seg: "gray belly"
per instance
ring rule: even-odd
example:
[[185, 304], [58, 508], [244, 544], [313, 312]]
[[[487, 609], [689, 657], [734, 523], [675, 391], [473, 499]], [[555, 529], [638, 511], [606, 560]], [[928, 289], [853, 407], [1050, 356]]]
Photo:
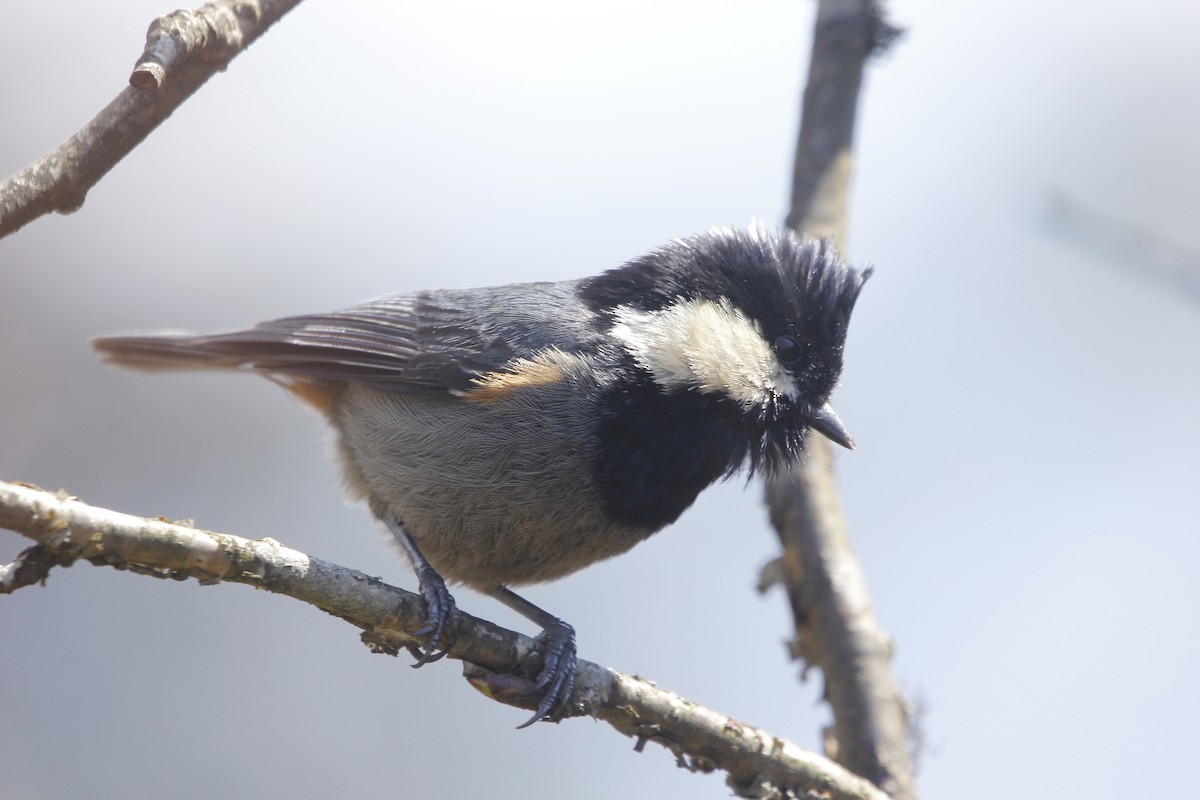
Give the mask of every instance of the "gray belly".
[[653, 532], [611, 525], [604, 519], [590, 465], [595, 418], [590, 409], [571, 406], [583, 402], [578, 388], [565, 381], [522, 391], [501, 402], [478, 404], [447, 395], [399, 395], [348, 385], [331, 414], [339, 428], [342, 463], [351, 490], [368, 501], [376, 516], [402, 522], [427, 559], [445, 578], [481, 589], [549, 581], [625, 551]]

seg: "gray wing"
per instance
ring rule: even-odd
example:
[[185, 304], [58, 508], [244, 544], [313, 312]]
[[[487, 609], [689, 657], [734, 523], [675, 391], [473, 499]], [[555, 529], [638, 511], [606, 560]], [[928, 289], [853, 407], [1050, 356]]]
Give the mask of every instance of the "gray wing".
[[466, 390], [475, 376], [503, 368], [515, 358], [524, 357], [553, 346], [571, 353], [593, 347], [597, 343], [592, 314], [576, 299], [576, 280], [557, 283], [534, 283], [461, 291], [443, 290], [388, 296], [337, 312], [289, 317], [265, 322], [245, 330], [211, 335], [172, 333], [106, 336], [93, 339], [91, 344], [110, 362], [141, 369], [242, 368], [270, 375], [358, 383], [388, 392]]

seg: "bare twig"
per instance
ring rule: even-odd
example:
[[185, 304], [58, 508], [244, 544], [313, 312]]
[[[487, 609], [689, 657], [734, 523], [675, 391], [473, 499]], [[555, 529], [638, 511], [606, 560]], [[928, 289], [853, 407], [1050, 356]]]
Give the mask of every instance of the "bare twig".
[[[821, 668], [834, 717], [830, 754], [838, 762], [877, 785], [894, 798], [916, 798], [904, 702], [890, 674], [890, 641], [872, 616], [865, 579], [848, 538], [837, 495], [829, 443], [820, 437], [810, 437], [804, 464], [768, 483], [765, 495], [783, 547], [782, 570], [795, 617], [797, 650], [807, 663]], [[885, 47], [899, 32], [885, 23], [878, 5], [870, 0], [823, 0], [819, 4], [801, 128], [798, 140], [789, 227], [800, 233], [834, 240], [839, 249], [843, 243], [855, 116], [865, 62], [872, 53]]]
[[[421, 598], [351, 569], [315, 559], [268, 539], [253, 541], [154, 519], [139, 518], [88, 505], [70, 497], [22, 485], [0, 482], [0, 527], [13, 529], [38, 543], [0, 571], [0, 595], [45, 580], [53, 566], [68, 566], [78, 559], [163, 578], [195, 578], [205, 583], [238, 582], [307, 602], [362, 629], [362, 639], [377, 651], [393, 654], [415, 642], [405, 631], [421, 625], [425, 610]], [[680, 765], [696, 771], [725, 770], [730, 787], [745, 797], [781, 797], [808, 794], [842, 800], [886, 800], [875, 787], [829, 760], [643, 681], [582, 660], [570, 716], [590, 714], [638, 741], [638, 750], [649, 740], [670, 749]], [[530, 709], [529, 699], [521, 696], [541, 665], [540, 645], [530, 638], [465, 614], [450, 656], [468, 662], [465, 672], [473, 685], [498, 700]]]
[[123, 90], [114, 100], [65, 143], [0, 184], [0, 238], [14, 232], [35, 219], [51, 212], [70, 213], [81, 207], [89, 190], [194, 92], [301, 0], [216, 0], [195, 11], [179, 11], [158, 19], [150, 26], [145, 49], [129, 79], [131, 86]]

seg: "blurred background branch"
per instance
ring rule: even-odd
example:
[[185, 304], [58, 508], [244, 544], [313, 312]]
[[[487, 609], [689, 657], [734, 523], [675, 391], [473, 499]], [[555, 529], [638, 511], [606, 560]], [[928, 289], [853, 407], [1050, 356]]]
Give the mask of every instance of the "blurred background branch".
[[[830, 444], [820, 436], [808, 437], [806, 457], [790, 472], [767, 481], [766, 500], [783, 549], [782, 577], [787, 588], [795, 624], [795, 652], [807, 664], [821, 669], [834, 719], [833, 729], [826, 738], [828, 755], [896, 798], [916, 798], [905, 703], [890, 673], [891, 641], [872, 616], [865, 577], [852, 547], [839, 503]], [[795, 160], [791, 210], [787, 216], [787, 227], [803, 235], [830, 239], [844, 252], [847, 198], [852, 167], [852, 146], [859, 93], [867, 58], [888, 46], [900, 32], [884, 21], [881, 6], [868, 0], [823, 0], [818, 7]]]
[[1131, 274], [1153, 281], [1184, 296], [1193, 303], [1200, 303], [1200, 253], [1183, 247], [1148, 229], [1105, 214], [1074, 197], [1062, 192], [1055, 192], [1050, 195], [1044, 219], [1047, 230], [1054, 235], [1127, 270]]

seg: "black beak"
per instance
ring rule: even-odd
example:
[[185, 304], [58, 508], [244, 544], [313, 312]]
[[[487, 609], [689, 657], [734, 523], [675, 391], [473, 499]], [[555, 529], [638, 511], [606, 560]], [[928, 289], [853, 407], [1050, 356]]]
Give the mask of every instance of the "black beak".
[[853, 441], [839, 417], [830, 405], [826, 403], [812, 414], [810, 424], [813, 429], [830, 440], [848, 449], [853, 450], [855, 446]]

